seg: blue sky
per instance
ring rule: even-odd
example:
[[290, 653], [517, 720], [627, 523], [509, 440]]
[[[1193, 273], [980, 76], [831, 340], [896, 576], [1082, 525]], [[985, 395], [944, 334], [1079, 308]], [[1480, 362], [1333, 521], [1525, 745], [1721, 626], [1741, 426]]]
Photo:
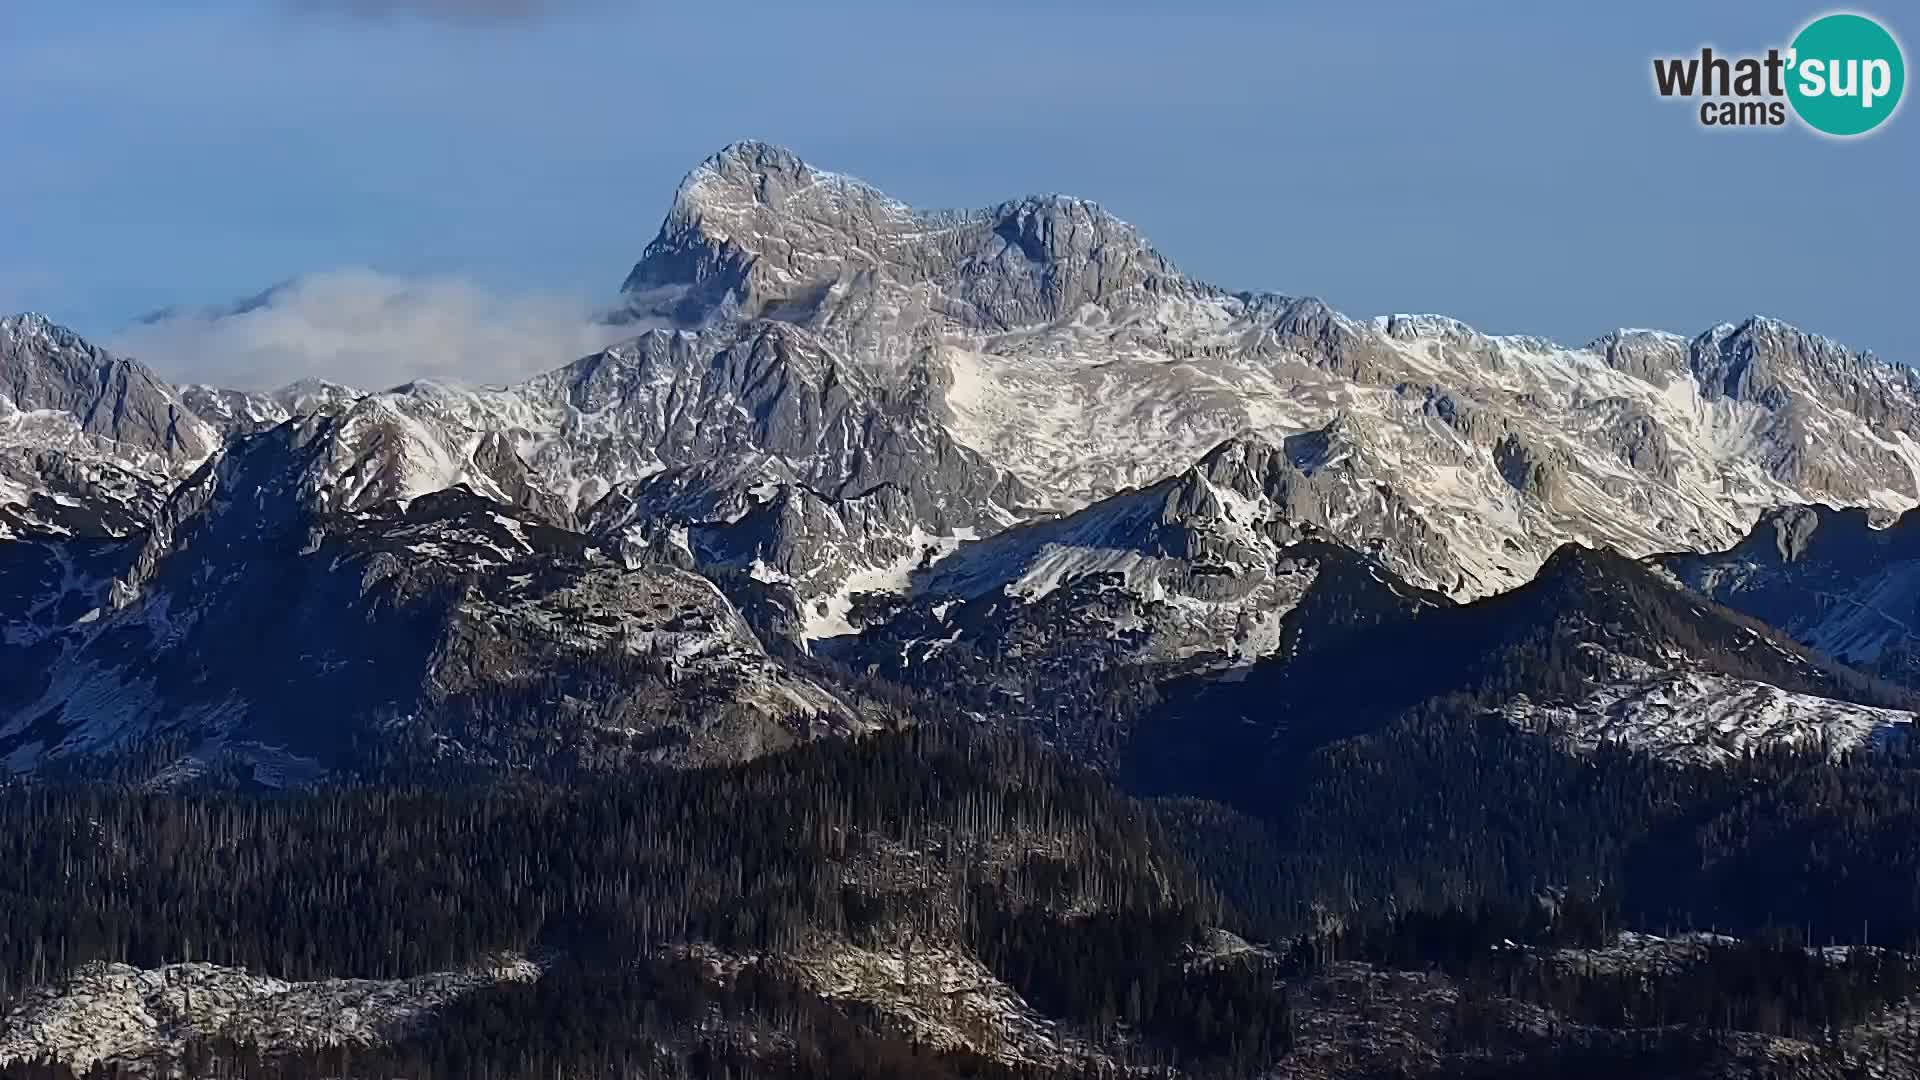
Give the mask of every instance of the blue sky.
[[[1783, 44], [1820, 6], [1756, 2], [1669, 4], [1315, 4], [1022, 0], [680, 4], [607, 0], [5, 0], [0, 15], [0, 309], [39, 308], [89, 334], [111, 336], [135, 315], [163, 305], [222, 303], [294, 275], [349, 267], [468, 283], [486, 297], [606, 298], [652, 235], [678, 178], [704, 155], [739, 137], [781, 141], [818, 165], [861, 176], [916, 205], [983, 205], [1036, 190], [1085, 194], [1139, 225], [1187, 271], [1230, 287], [1319, 295], [1346, 312], [1443, 311], [1487, 329], [1583, 341], [1619, 324], [1693, 331], [1759, 310], [1899, 360], [1920, 361], [1912, 265], [1919, 234], [1920, 120], [1910, 104], [1879, 134], [1846, 143], [1798, 130], [1717, 132], [1700, 129], [1689, 106], [1653, 97], [1651, 56]], [[1879, 12], [1909, 42], [1920, 39], [1904, 6]]]

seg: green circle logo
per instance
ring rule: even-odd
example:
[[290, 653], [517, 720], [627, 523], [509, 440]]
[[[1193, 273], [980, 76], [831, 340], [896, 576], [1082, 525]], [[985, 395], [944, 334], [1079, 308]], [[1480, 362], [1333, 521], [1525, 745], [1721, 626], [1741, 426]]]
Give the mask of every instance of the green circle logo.
[[1802, 29], [1791, 44], [1788, 96], [1797, 115], [1813, 129], [1834, 136], [1855, 136], [1871, 131], [1893, 114], [1904, 88], [1904, 61], [1898, 44], [1891, 34], [1874, 20], [1860, 15], [1843, 13], [1823, 16]]

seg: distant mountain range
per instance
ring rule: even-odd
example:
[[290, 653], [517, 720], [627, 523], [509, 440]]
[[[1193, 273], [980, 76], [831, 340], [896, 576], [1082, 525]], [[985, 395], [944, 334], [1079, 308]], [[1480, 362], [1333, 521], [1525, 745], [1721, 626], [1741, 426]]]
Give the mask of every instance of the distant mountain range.
[[[0, 582], [10, 684], [0, 709], [0, 761], [17, 773], [58, 760], [104, 760], [161, 740], [195, 762], [241, 748], [306, 774], [351, 767], [388, 742], [472, 761], [511, 761], [518, 736], [473, 734], [475, 695], [515, 695], [558, 717], [611, 658], [704, 674], [647, 697], [644, 718], [593, 724], [540, 745], [571, 757], [729, 758], [819, 731], [861, 730], [879, 721], [838, 672], [853, 670], [997, 711], [1065, 739], [1055, 716], [1092, 672], [1146, 672], [1149, 680], [1232, 678], [1292, 665], [1349, 631], [1450, 609], [1525, 585], [1566, 544], [1652, 558], [1677, 581], [1891, 682], [1913, 683], [1900, 529], [1878, 524], [1920, 503], [1920, 375], [1765, 317], [1685, 336], [1622, 329], [1581, 347], [1481, 333], [1443, 316], [1350, 319], [1311, 299], [1232, 292], [1185, 276], [1135, 229], [1085, 200], [1045, 195], [966, 212], [921, 212], [770, 145], [739, 143], [690, 172], [608, 317], [633, 327], [633, 338], [514, 386], [472, 389], [422, 381], [375, 393], [308, 381], [269, 395], [171, 384], [33, 314], [0, 320]], [[698, 733], [681, 697], [730, 698], [754, 718]], [[1780, 693], [1849, 696], [1779, 676]], [[1811, 720], [1767, 726], [1769, 737], [1804, 737]]]
[[[1910, 1075], [1920, 1056], [1920, 779], [1909, 737], [1920, 708], [1920, 375], [1759, 316], [1685, 336], [1623, 329], [1583, 346], [1485, 334], [1438, 315], [1353, 320], [1312, 299], [1232, 292], [1187, 277], [1128, 225], [1082, 199], [1036, 196], [977, 211], [920, 212], [768, 144], [738, 143], [692, 170], [604, 320], [626, 339], [509, 387], [416, 382], [373, 392], [309, 379], [268, 394], [169, 382], [35, 314], [0, 319], [0, 824], [0, 1072], [66, 1080], [80, 1075], [421, 1076], [1286, 1077], [1317, 1080]], [[270, 302], [274, 291], [194, 316], [216, 321]]]

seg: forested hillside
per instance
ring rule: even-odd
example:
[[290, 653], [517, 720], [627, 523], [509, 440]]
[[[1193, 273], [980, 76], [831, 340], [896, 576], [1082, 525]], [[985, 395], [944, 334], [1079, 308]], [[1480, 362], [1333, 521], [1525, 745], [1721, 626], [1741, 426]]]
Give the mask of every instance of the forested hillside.
[[[1558, 1070], [1568, 1037], [1536, 1038], [1514, 1009], [1545, 1008], [1604, 1061], [1729, 1061], [1733, 1044], [1626, 1036], [1650, 1024], [1809, 1041], [1868, 1024], [1906, 996], [1920, 923], [1913, 816], [1920, 766], [1898, 759], [1757, 758], [1732, 771], [1677, 767], [1623, 752], [1575, 758], [1500, 722], [1435, 709], [1313, 753], [1284, 808], [1259, 819], [1197, 799], [1136, 801], [1031, 743], [939, 726], [795, 748], [745, 765], [614, 779], [320, 789], [283, 795], [203, 788], [167, 794], [53, 783], [0, 791], [0, 980], [12, 1006], [30, 1006], [105, 961], [147, 969], [191, 961], [303, 980], [435, 978], [493, 954], [533, 957], [539, 977], [466, 992], [396, 1039], [341, 1048], [262, 1045], [213, 1027], [179, 1043], [174, 1061], [251, 1076], [389, 1075], [1008, 1076], [1156, 1069], [1238, 1076], [1323, 1055], [1314, 1018], [1350, 1003], [1354, 970], [1440, 980], [1456, 1003], [1443, 1059], [1404, 1075], [1483, 1075], [1503, 1055]], [[1711, 929], [1748, 939], [1663, 958], [1648, 983], [1643, 959], [1607, 959], [1620, 932]], [[845, 965], [855, 956], [892, 956], [904, 965], [877, 991], [845, 988]], [[927, 1020], [926, 1000], [1019, 1002], [984, 1019]], [[1023, 1016], [1046, 1018], [1043, 1037], [981, 1034]], [[1803, 945], [1893, 946], [1828, 960]]]

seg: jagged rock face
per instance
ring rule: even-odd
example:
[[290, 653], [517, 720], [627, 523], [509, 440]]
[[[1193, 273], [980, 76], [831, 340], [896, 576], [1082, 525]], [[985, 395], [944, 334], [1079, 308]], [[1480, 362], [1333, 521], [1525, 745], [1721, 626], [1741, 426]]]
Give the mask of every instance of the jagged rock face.
[[169, 740], [195, 761], [235, 755], [275, 779], [311, 775], [392, 754], [458, 758], [494, 765], [568, 758], [584, 762], [729, 760], [861, 722], [852, 708], [769, 657], [739, 612], [703, 577], [666, 566], [623, 567], [581, 537], [459, 488], [348, 515], [323, 512], [302, 485], [330, 448], [334, 420], [310, 417], [243, 440], [182, 484], [138, 543], [41, 542], [7, 545], [0, 580], [15, 595], [2, 648], [13, 680], [0, 715], [0, 761], [15, 772]]
[[795, 643], [850, 632], [844, 616], [855, 592], [898, 589], [906, 583], [910, 567], [940, 550], [950, 550], [959, 538], [925, 533], [906, 489], [887, 483], [844, 499], [816, 490], [779, 458], [755, 455], [712, 459], [699, 465], [669, 469], [644, 480], [619, 486], [588, 512], [586, 530], [632, 565], [661, 562], [696, 570], [715, 578], [737, 603], [745, 600], [733, 587], [750, 585], [754, 595], [779, 607], [780, 636]]
[[51, 535], [90, 537], [131, 535], [150, 522], [167, 495], [166, 477], [126, 465], [109, 455], [17, 445], [0, 446], [0, 541], [18, 536]]
[[111, 355], [38, 315], [0, 318], [0, 537], [44, 532], [74, 535], [126, 535], [144, 525], [171, 487], [218, 445], [218, 433], [190, 410], [179, 394], [139, 363]]
[[974, 526], [994, 518], [994, 507], [1015, 504], [1022, 496], [1021, 485], [961, 445], [927, 417], [890, 411], [885, 390], [869, 373], [839, 358], [808, 333], [783, 324], [759, 322], [716, 333], [651, 332], [532, 382], [526, 394], [565, 414], [554, 448], [533, 453], [535, 470], [556, 469], [564, 455], [575, 471], [615, 477], [649, 471], [638, 465], [624, 467], [620, 457], [640, 448], [657, 467], [695, 464], [715, 458], [759, 454], [785, 459], [794, 477], [831, 498], [853, 497], [889, 483], [908, 493], [920, 515], [935, 529]]
[[1287, 437], [1282, 450], [1295, 467], [1312, 482], [1306, 492], [1282, 491], [1278, 515], [1325, 526], [1329, 536], [1376, 558], [1411, 583], [1445, 592], [1461, 592], [1469, 574], [1468, 566], [1453, 549], [1453, 540], [1446, 531], [1431, 525], [1412, 500], [1418, 493], [1402, 490], [1389, 460], [1377, 456], [1367, 423], [1342, 412], [1324, 426]]
[[197, 384], [180, 387], [181, 399], [193, 412], [219, 431], [223, 439], [231, 435], [257, 433], [288, 419], [291, 414], [269, 395]]
[[625, 282], [630, 315], [697, 326], [717, 317], [769, 318], [808, 326], [860, 355], [899, 360], [922, 328], [994, 333], [1052, 322], [1091, 304], [1110, 310], [1196, 290], [1132, 228], [1088, 202], [1059, 196], [1032, 197], [980, 211], [919, 213], [856, 180], [814, 169], [787, 150], [758, 143], [732, 145], [702, 164], [683, 181], [661, 230]]
[[1151, 792], [1200, 782], [1214, 797], [1255, 803], [1285, 789], [1298, 768], [1322, 745], [1377, 731], [1403, 717], [1439, 712], [1503, 721], [1581, 753], [1606, 744], [1694, 762], [1721, 762], [1772, 749], [1843, 751], [1909, 741], [1920, 698], [1797, 646], [1772, 630], [1676, 586], [1651, 568], [1610, 551], [1565, 545], [1544, 563], [1535, 579], [1519, 589], [1464, 605], [1432, 604], [1349, 628], [1302, 663], [1283, 653], [1262, 660], [1230, 680], [1198, 674], [1167, 687], [1164, 704], [1147, 716], [1130, 751], [1135, 778]]
[[1621, 461], [1636, 471], [1654, 480], [1667, 484], [1678, 483], [1679, 473], [1671, 442], [1660, 422], [1642, 407], [1625, 400], [1618, 400], [1617, 405], [1600, 433], [1602, 444], [1610, 447]]
[[214, 449], [216, 442], [175, 391], [143, 366], [94, 347], [65, 329], [34, 315], [0, 319], [0, 396], [19, 412], [51, 411], [74, 416], [81, 433], [172, 462], [197, 462]]
[[1608, 367], [1625, 372], [1641, 380], [1663, 388], [1677, 378], [1688, 377], [1691, 351], [1688, 341], [1676, 335], [1652, 330], [1623, 328], [1604, 335], [1590, 343], [1586, 348], [1600, 357]]
[[1794, 506], [1767, 513], [1741, 542], [1723, 553], [1662, 555], [1652, 560], [1698, 592], [1780, 628], [1800, 642], [1847, 663], [1907, 686], [1920, 686], [1920, 520], [1911, 512], [1897, 519], [1863, 510], [1837, 510], [1823, 506]]
[[[928, 661], [955, 644], [976, 653], [1001, 657], [1032, 678], [1050, 671], [1064, 679], [1127, 663], [1206, 668], [1241, 665], [1275, 654], [1295, 655], [1310, 646], [1301, 633], [1316, 600], [1338, 592], [1354, 605], [1411, 611], [1446, 599], [1402, 581], [1378, 559], [1326, 539], [1328, 521], [1345, 512], [1344, 489], [1310, 459], [1304, 468], [1280, 448], [1248, 435], [1227, 441], [1178, 476], [1105, 499], [1065, 517], [1016, 526], [930, 562], [911, 575], [913, 600], [899, 611], [884, 611], [862, 635], [852, 654], [892, 671]], [[1381, 537], [1380, 548], [1407, 539]], [[903, 669], [895, 673], [911, 681], [918, 673]], [[1357, 598], [1380, 593], [1378, 603]]]
[[193, 412], [219, 432], [223, 439], [236, 434], [256, 433], [293, 417], [342, 412], [365, 393], [320, 379], [304, 379], [268, 393], [235, 390], [195, 384], [179, 387], [180, 397]]
[[[1772, 475], [1797, 488], [1834, 493], [1834, 502], [1888, 506], [1879, 490], [1888, 488], [1908, 498], [1914, 491], [1911, 435], [1920, 428], [1920, 379], [1911, 368], [1894, 367], [1771, 319], [1755, 318], [1738, 325], [1722, 324], [1699, 336], [1690, 345], [1689, 362], [1704, 399], [1754, 404], [1766, 410], [1769, 437], [1762, 449], [1764, 465]], [[1853, 422], [1837, 427], [1831, 421], [1836, 410]]]
[[1872, 426], [1905, 426], [1916, 418], [1915, 397], [1920, 394], [1920, 377], [1910, 368], [1896, 368], [1773, 319], [1755, 318], [1737, 325], [1723, 323], [1693, 341], [1688, 359], [1705, 397], [1757, 401], [1778, 409], [1801, 395], [1831, 400]]
[[[926, 415], [898, 412], [871, 375], [837, 357], [805, 331], [778, 323], [750, 323], [703, 333], [654, 331], [516, 387], [473, 391], [425, 381], [318, 410], [324, 447], [304, 459], [297, 486], [316, 509], [347, 513], [461, 484], [555, 525], [588, 525], [601, 535], [618, 536], [641, 519], [681, 527], [745, 513], [740, 486], [725, 481], [732, 462], [808, 490], [808, 497], [870, 519], [866, 504], [886, 504], [893, 531], [873, 534], [874, 546], [837, 553], [846, 567], [886, 564], [915, 529], [936, 537], [990, 530], [1004, 524], [1025, 494], [1022, 484], [956, 441]], [[774, 542], [798, 553], [811, 546], [805, 527], [820, 514], [773, 525], [797, 530]], [[818, 581], [827, 594], [839, 588], [840, 578], [828, 573]]]
[[[1911, 388], [1901, 375], [1870, 375], [1871, 395], [1827, 391], [1838, 347], [1777, 348], [1791, 335], [1764, 319], [1689, 340], [1644, 332], [1622, 332], [1580, 350], [1533, 339], [1488, 337], [1444, 318], [1398, 316], [1369, 323], [1348, 320], [1314, 303], [1232, 298], [1167, 307], [1152, 341], [1086, 320], [991, 342], [945, 341], [940, 354], [952, 371], [943, 399], [955, 434], [1026, 480], [1046, 502], [1065, 508], [1172, 473], [1235, 430], [1252, 430], [1290, 445], [1338, 423], [1352, 456], [1325, 455], [1360, 487], [1383, 483], [1405, 502], [1409, 516], [1444, 538], [1454, 566], [1395, 567], [1414, 581], [1436, 581], [1459, 598], [1483, 595], [1525, 581], [1554, 546], [1568, 539], [1603, 542], [1633, 553], [1730, 545], [1769, 504], [1813, 499], [1905, 509], [1916, 500]], [[1773, 394], [1726, 382], [1695, 362], [1714, 341], [1732, 351], [1747, 341], [1777, 369], [1812, 372]], [[1846, 363], [1873, 373], [1889, 366], [1855, 357]], [[1335, 530], [1347, 543], [1365, 544], [1368, 534]], [[1160, 343], [1175, 336], [1186, 339], [1180, 350]]]
[[1494, 460], [1503, 478], [1517, 491], [1529, 495], [1550, 506], [1557, 502], [1563, 491], [1567, 469], [1564, 453], [1554, 448], [1543, 449], [1515, 433], [1510, 433], [1494, 446]]
[[[624, 316], [659, 329], [514, 388], [469, 393], [426, 383], [327, 407], [344, 421], [323, 488], [333, 509], [360, 508], [458, 483], [562, 523], [577, 524], [616, 487], [717, 457], [782, 458], [780, 479], [844, 500], [893, 484], [913, 503], [913, 527], [939, 538], [993, 531], [1034, 510], [1062, 513], [1178, 473], [1239, 430], [1303, 449], [1334, 434], [1316, 469], [1344, 492], [1325, 522], [1340, 541], [1378, 553], [1404, 577], [1466, 599], [1523, 583], [1556, 545], [1573, 538], [1636, 553], [1729, 546], [1771, 504], [1820, 501], [1904, 509], [1915, 504], [1917, 382], [1897, 369], [1765, 319], [1717, 327], [1695, 338], [1619, 330], [1579, 349], [1531, 338], [1491, 336], [1434, 315], [1353, 320], [1312, 299], [1229, 293], [1183, 276], [1135, 230], [1084, 201], [1044, 196], [977, 211], [923, 213], [772, 146], [745, 142], [694, 169], [628, 281]], [[202, 408], [226, 424], [269, 422], [292, 405], [210, 399]], [[1396, 555], [1401, 535], [1423, 539]]]
[[[1037, 734], [1079, 761], [1119, 769], [1132, 722], [1149, 709], [1155, 687], [1182, 676], [1237, 680], [1256, 662], [1299, 663], [1371, 625], [1402, 620], [1451, 600], [1400, 580], [1376, 560], [1305, 529], [1270, 520], [1235, 538], [1230, 517], [1208, 519], [1205, 497], [1183, 521], [1155, 519], [1163, 491], [1142, 492], [1137, 506], [1092, 507], [1117, 516], [1133, 516], [1143, 543], [1138, 550], [1075, 548], [1067, 531], [1035, 550], [1029, 537], [998, 574], [969, 549], [915, 576], [925, 587], [907, 602], [873, 599], [853, 616], [865, 621], [857, 640], [836, 644], [836, 657], [889, 679], [935, 691], [981, 720]], [[1164, 540], [1198, 553], [1192, 559], [1147, 554]], [[992, 587], [996, 579], [1018, 576], [1012, 584]], [[957, 583], [967, 591], [941, 591]]]
[[[1125, 227], [1085, 204], [1049, 198], [963, 213], [919, 214], [855, 181], [815, 171], [784, 150], [746, 143], [719, 154], [689, 176], [660, 235], [627, 282], [633, 313], [692, 325], [762, 317], [802, 325], [873, 371], [925, 373], [933, 406], [957, 439], [1023, 478], [1042, 504], [1060, 511], [1174, 473], [1231, 432], [1249, 427], [1275, 439], [1322, 428], [1341, 412], [1370, 421], [1371, 457], [1387, 463], [1412, 511], [1459, 550], [1463, 569], [1445, 585], [1465, 597], [1523, 582], [1556, 543], [1582, 537], [1635, 551], [1730, 542], [1758, 511], [1791, 490], [1896, 507], [1916, 501], [1912, 469], [1897, 437], [1859, 432], [1860, 426], [1911, 424], [1912, 381], [1871, 375], [1865, 395], [1843, 387], [1846, 372], [1877, 372], [1886, 367], [1761, 319], [1696, 338], [1623, 330], [1578, 350], [1535, 339], [1489, 337], [1448, 319], [1412, 315], [1358, 323], [1311, 299], [1232, 295], [1187, 279]], [[1483, 453], [1469, 462], [1443, 433], [1411, 427], [1406, 398], [1411, 387], [1454, 407], [1444, 418]]]
[[[314, 383], [266, 395], [167, 386], [40, 320], [8, 320], [0, 379], [0, 529], [11, 535], [140, 536], [101, 609], [109, 623], [191, 590], [168, 566], [284, 565], [366, 539], [341, 521], [392, 529], [438, 492], [462, 487], [510, 520], [576, 535], [607, 558], [589, 574], [704, 574], [761, 638], [807, 642], [872, 629], [898, 642], [935, 629], [972, 648], [1006, 638], [932, 614], [936, 607], [983, 624], [996, 611], [1036, 628], [1043, 609], [1074, 627], [1066, 636], [1138, 662], [1246, 662], [1287, 648], [1286, 619], [1334, 563], [1376, 571], [1396, 594], [1480, 598], [1527, 582], [1562, 542], [1608, 545], [1630, 555], [1730, 547], [1768, 506], [1822, 501], [1901, 511], [1920, 503], [1920, 377], [1766, 319], [1716, 327], [1694, 338], [1623, 329], [1577, 349], [1534, 338], [1491, 336], [1441, 316], [1352, 319], [1311, 298], [1230, 293], [1182, 275], [1133, 228], [1082, 200], [1047, 195], [974, 211], [921, 212], [771, 146], [734, 145], [692, 171], [628, 281], [621, 311], [635, 337], [515, 386], [473, 390], [422, 381], [372, 395]], [[286, 583], [378, 621], [394, 610], [303, 569]], [[447, 612], [421, 619], [449, 641]]]

